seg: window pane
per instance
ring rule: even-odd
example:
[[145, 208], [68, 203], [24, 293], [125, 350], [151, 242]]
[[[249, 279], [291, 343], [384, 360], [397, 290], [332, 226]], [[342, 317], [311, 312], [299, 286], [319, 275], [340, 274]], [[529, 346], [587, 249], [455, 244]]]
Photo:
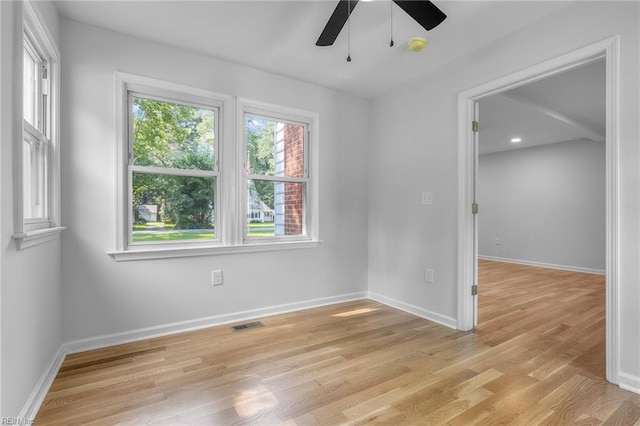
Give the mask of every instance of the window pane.
[[209, 240], [215, 238], [215, 196], [216, 182], [215, 177], [198, 177], [134, 173], [132, 178], [133, 188], [132, 200], [133, 218], [132, 233], [134, 242], [152, 241], [201, 240]]
[[247, 116], [246, 121], [247, 143], [247, 174], [294, 177], [304, 178], [304, 140], [305, 128], [301, 125], [280, 122], [262, 118]]
[[32, 144], [28, 141], [23, 141], [23, 191], [24, 189], [23, 198], [23, 214], [25, 219], [34, 218], [33, 209], [33, 200], [35, 197], [32, 190], [33, 186], [32, 181], [32, 173], [35, 160], [33, 156]]
[[23, 118], [29, 123], [36, 128], [38, 128], [37, 116], [38, 100], [37, 78], [38, 74], [38, 63], [25, 48], [23, 55]]
[[47, 178], [48, 174], [48, 148], [47, 144], [34, 140], [30, 137], [26, 137], [23, 141], [23, 165], [22, 169], [23, 179], [23, 211], [24, 219], [38, 219], [47, 218], [48, 215], [46, 194], [48, 182]]
[[304, 234], [304, 198], [305, 184], [296, 182], [278, 182], [263, 180], [250, 180], [248, 182], [247, 195], [247, 237], [299, 236]]
[[213, 170], [215, 162], [214, 142], [215, 132], [215, 114], [213, 110], [148, 99], [134, 96], [132, 100], [131, 111], [133, 122], [133, 165], [169, 168], [207, 170]]
[[35, 170], [33, 170], [35, 187], [34, 212], [33, 210], [34, 217], [40, 218], [44, 218], [47, 216], [46, 205], [47, 169], [48, 146], [43, 143], [37, 143], [35, 146]]

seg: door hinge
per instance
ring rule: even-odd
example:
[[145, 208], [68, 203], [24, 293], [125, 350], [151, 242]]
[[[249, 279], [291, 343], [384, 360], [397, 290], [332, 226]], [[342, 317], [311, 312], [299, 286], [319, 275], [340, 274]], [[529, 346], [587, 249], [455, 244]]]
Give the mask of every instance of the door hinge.
[[473, 122], [472, 120], [472, 131], [475, 133], [479, 131], [479, 122], [474, 120]]
[[472, 296], [476, 296], [478, 293], [478, 286], [476, 285], [472, 285], [471, 290], [471, 294]]
[[472, 214], [476, 215], [477, 214], [478, 214], [479, 209], [478, 204], [474, 202], [472, 205]]

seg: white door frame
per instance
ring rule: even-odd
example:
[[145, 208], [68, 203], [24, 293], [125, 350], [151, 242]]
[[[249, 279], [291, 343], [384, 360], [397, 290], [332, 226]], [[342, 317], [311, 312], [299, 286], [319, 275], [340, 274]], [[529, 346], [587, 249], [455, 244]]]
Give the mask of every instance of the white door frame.
[[601, 58], [606, 58], [606, 377], [609, 382], [618, 384], [619, 346], [618, 328], [619, 324], [619, 264], [618, 260], [619, 230], [619, 161], [618, 157], [619, 137], [619, 37], [615, 36], [484, 84], [460, 93], [458, 100], [458, 235], [458, 303], [457, 326], [459, 330], [471, 330], [474, 325], [474, 306], [477, 296], [471, 296], [471, 288], [475, 263], [472, 207], [473, 199], [473, 163], [474, 159], [472, 122], [474, 114], [474, 103], [483, 98], [543, 79], [552, 75], [575, 68]]

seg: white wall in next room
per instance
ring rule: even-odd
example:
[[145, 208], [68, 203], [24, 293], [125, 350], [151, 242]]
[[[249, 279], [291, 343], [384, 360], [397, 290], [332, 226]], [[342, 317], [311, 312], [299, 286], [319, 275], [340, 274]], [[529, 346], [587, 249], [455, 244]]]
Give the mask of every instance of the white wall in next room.
[[586, 140], [577, 140], [481, 155], [479, 159], [478, 200], [481, 207], [478, 215], [479, 231], [479, 255], [522, 261], [603, 271], [605, 267], [605, 143]]

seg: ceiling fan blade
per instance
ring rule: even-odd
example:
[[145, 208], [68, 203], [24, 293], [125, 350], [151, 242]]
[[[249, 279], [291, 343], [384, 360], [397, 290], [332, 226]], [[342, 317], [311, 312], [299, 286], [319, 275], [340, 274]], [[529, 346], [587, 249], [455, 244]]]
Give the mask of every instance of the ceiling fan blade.
[[426, 0], [422, 1], [414, 0], [392, 0], [426, 30], [431, 30], [440, 24], [447, 16], [437, 7], [430, 1]]
[[324, 29], [316, 42], [316, 46], [328, 46], [333, 45], [343, 27], [347, 21], [348, 17], [352, 12], [359, 0], [339, 0], [339, 1], [334, 11], [328, 21]]

